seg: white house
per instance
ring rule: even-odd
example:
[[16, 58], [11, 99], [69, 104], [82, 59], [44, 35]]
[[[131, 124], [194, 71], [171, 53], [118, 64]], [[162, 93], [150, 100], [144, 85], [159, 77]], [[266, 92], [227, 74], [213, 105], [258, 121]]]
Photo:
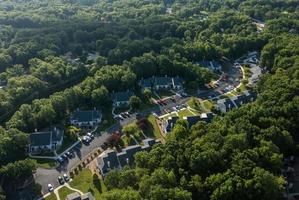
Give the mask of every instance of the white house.
[[30, 140], [29, 149], [29, 153], [32, 154], [37, 154], [45, 152], [53, 152], [53, 151], [58, 149], [62, 144], [63, 140], [63, 131], [62, 131], [58, 129], [54, 128], [52, 131], [38, 132], [31, 133], [29, 138]]
[[129, 103], [130, 97], [131, 97], [133, 96], [133, 92], [129, 91], [124, 91], [126, 92], [117, 92], [113, 94], [113, 102], [114, 106], [119, 107], [125, 106], [129, 106], [130, 101]]
[[77, 127], [83, 128], [87, 127], [87, 128], [95, 126], [101, 122], [102, 118], [102, 114], [100, 111], [94, 110], [77, 110], [71, 115], [70, 122], [71, 124]]

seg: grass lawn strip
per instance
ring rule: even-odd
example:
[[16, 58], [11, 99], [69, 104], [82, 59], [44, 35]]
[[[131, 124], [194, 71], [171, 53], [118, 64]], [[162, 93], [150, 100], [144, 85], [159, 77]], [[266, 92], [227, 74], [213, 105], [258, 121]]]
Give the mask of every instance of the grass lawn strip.
[[50, 195], [45, 198], [45, 200], [57, 200], [56, 195], [53, 193], [50, 194]]
[[77, 191], [74, 191], [66, 187], [62, 187], [62, 188], [58, 190], [59, 196], [61, 200], [65, 200], [67, 196], [68, 195], [73, 193]]
[[207, 100], [206, 100], [201, 103], [201, 104], [204, 110], [206, 111], [210, 111], [212, 109], [213, 105], [213, 103], [211, 101]]
[[153, 115], [149, 115], [148, 118], [147, 118], [150, 123], [150, 125], [149, 130], [145, 131], [144, 134], [149, 137], [151, 137], [160, 138], [161, 136], [160, 131], [158, 125], [156, 121], [156, 119]]
[[95, 199], [101, 199], [99, 195], [105, 191], [106, 191], [106, 187], [104, 185], [102, 180], [97, 177], [97, 175], [92, 175], [92, 172], [88, 169], [83, 169], [79, 174], [74, 177], [72, 182], [69, 183], [70, 186], [83, 192], [84, 193], [91, 192]]
[[37, 168], [38, 167], [46, 169], [51, 169], [55, 167], [56, 165], [56, 164], [55, 160], [51, 159], [33, 159], [36, 160], [37, 164]]
[[182, 120], [183, 118], [184, 117], [194, 116], [194, 114], [187, 109], [183, 109], [178, 112], [178, 115]]

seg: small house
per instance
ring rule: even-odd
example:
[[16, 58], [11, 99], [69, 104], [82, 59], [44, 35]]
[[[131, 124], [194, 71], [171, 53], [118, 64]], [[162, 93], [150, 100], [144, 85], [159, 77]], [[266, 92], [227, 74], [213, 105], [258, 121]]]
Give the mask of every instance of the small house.
[[134, 155], [138, 152], [145, 151], [149, 151], [152, 147], [154, 144], [161, 143], [157, 140], [148, 138], [144, 140], [143, 141], [143, 145], [137, 145], [129, 146], [123, 149], [122, 150], [122, 151], [118, 153], [114, 150], [107, 150], [102, 153], [97, 159], [97, 166], [100, 171], [100, 173], [104, 176], [111, 170], [113, 169], [120, 170], [124, 167], [128, 165], [128, 166], [132, 166], [134, 163]]
[[146, 89], [152, 90], [154, 82], [154, 78], [153, 77], [149, 78], [140, 80], [139, 84], [141, 88], [142, 92], [143, 91]]
[[48, 152], [53, 152], [59, 148], [62, 144], [63, 140], [63, 131], [60, 130], [56, 128], [54, 128], [54, 129], [50, 131], [38, 132], [31, 133], [29, 138], [30, 140], [29, 149], [29, 153], [32, 154], [38, 154]]
[[155, 90], [163, 90], [172, 89], [173, 84], [172, 82], [172, 78], [166, 76], [164, 77], [155, 77], [154, 86]]
[[225, 113], [232, 109], [236, 107], [234, 102], [228, 98], [226, 99], [221, 99], [217, 101], [217, 106], [219, 110], [223, 113]]
[[95, 200], [95, 199], [90, 192], [86, 193], [82, 195], [77, 192], [73, 192], [75, 193], [72, 193], [68, 195], [67, 194], [66, 200]]
[[129, 102], [131, 97], [133, 96], [133, 92], [129, 91], [124, 91], [126, 92], [117, 92], [113, 94], [113, 102], [114, 106], [118, 107], [122, 107], [129, 106], [130, 102]]
[[183, 79], [179, 77], [174, 77], [176, 78], [172, 78], [172, 86], [174, 90], [182, 90], [183, 88]]
[[164, 132], [164, 133], [168, 133], [171, 132], [176, 122], [179, 118], [180, 117], [169, 117], [164, 123], [162, 128]]
[[81, 110], [77, 109], [71, 116], [70, 119], [70, 123], [74, 126], [82, 128], [88, 128], [93, 127], [100, 123], [102, 119], [102, 114], [101, 112], [94, 109], [95, 110]]

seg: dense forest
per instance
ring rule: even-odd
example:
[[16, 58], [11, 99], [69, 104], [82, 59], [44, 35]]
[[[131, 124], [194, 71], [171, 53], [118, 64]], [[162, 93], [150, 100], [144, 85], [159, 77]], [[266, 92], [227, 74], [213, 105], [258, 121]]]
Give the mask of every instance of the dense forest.
[[[22, 181], [31, 176], [36, 167], [33, 161], [27, 158], [26, 151], [29, 133], [37, 129], [46, 128], [64, 119], [73, 110], [83, 105], [105, 109], [110, 103], [109, 93], [137, 87], [138, 80], [156, 75], [181, 76], [186, 82], [187, 87], [198, 89], [213, 79], [215, 74], [195, 63], [202, 60], [236, 59], [249, 51], [261, 51], [261, 66], [267, 71], [254, 89], [258, 94], [257, 100], [216, 118], [211, 124], [201, 122], [190, 128], [185, 121], [178, 122], [164, 145], [158, 145], [149, 152], [141, 152], [136, 155], [136, 166], [122, 171], [113, 171], [108, 174], [105, 181], [108, 191], [102, 195], [103, 199], [111, 200], [146, 199], [158, 200], [165, 199], [187, 200], [262, 199], [281, 199], [287, 183], [281, 174], [284, 157], [298, 154], [299, 105], [299, 3], [295, 0], [150, 0], [144, 1], [134, 0], [8, 0], [0, 2], [0, 119], [2, 126], [0, 130], [0, 177], [2, 186], [9, 185], [11, 191]], [[262, 22], [267, 25], [260, 32], [254, 22]], [[0, 199], [4, 199], [7, 191], [5, 186], [0, 192]], [[98, 55], [94, 61], [88, 59], [89, 53]], [[68, 53], [72, 60], [78, 58], [76, 63], [69, 63]]]

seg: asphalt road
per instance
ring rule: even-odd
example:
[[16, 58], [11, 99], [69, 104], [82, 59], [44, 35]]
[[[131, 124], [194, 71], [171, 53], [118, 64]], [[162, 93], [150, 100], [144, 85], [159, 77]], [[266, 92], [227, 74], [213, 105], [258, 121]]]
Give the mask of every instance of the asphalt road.
[[[122, 127], [131, 123], [135, 121], [137, 117], [144, 117], [153, 112], [157, 113], [159, 115], [166, 114], [166, 111], [178, 105], [185, 104], [191, 97], [180, 97], [173, 101], [169, 99], [165, 100], [168, 105], [160, 106], [156, 106], [140, 113], [134, 113], [129, 117], [119, 121], [119, 122], [108, 128], [104, 134], [100, 136], [95, 136], [94, 140], [88, 145], [80, 143], [71, 149], [75, 154], [74, 158], [70, 159], [62, 165], [61, 165], [54, 169], [50, 169], [50, 170], [38, 168], [34, 176], [36, 182], [42, 185], [42, 193], [45, 194], [49, 192], [47, 186], [50, 182], [55, 188], [60, 185], [57, 180], [57, 176], [61, 176], [66, 173], [76, 165], [86, 156], [95, 149], [101, 146], [106, 141], [110, 134], [116, 131], [121, 130]], [[242, 73], [238, 68], [231, 67], [230, 71], [226, 72], [230, 78], [226, 81], [220, 82], [218, 87], [211, 91], [201, 91], [198, 97], [205, 99], [218, 96], [222, 94], [222, 90], [230, 85], [235, 86], [239, 84], [239, 80]]]
[[50, 182], [54, 187], [54, 188], [58, 187], [60, 185], [57, 180], [57, 177], [62, 175], [70, 170], [75, 166], [85, 157], [91, 152], [95, 149], [99, 147], [106, 141], [109, 136], [110, 135], [106, 133], [100, 136], [95, 136], [95, 137], [89, 145], [85, 145], [81, 143], [72, 148], [72, 150], [75, 156], [71, 159], [70, 159], [62, 165], [60, 165], [55, 168], [50, 170], [46, 169], [38, 168], [34, 176], [36, 182], [42, 185], [42, 193], [45, 194], [49, 191], [48, 190], [47, 186]]

